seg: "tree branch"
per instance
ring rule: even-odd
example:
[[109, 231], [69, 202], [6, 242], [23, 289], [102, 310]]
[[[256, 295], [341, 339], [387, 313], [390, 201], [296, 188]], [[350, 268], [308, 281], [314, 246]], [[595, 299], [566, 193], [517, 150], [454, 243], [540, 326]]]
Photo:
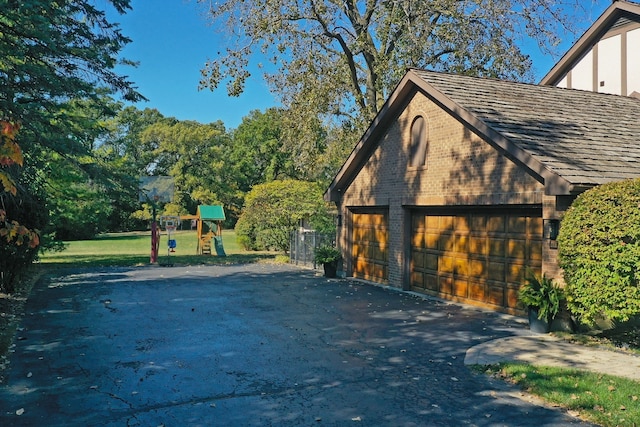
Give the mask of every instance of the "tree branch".
[[357, 69], [355, 59], [353, 53], [344, 39], [341, 34], [333, 32], [329, 29], [327, 24], [317, 10], [316, 5], [314, 0], [312, 0], [311, 5], [316, 21], [321, 25], [324, 31], [324, 35], [337, 41], [341, 47], [345, 55], [349, 69], [350, 79], [352, 83], [357, 104], [365, 111], [367, 107], [364, 96], [360, 87], [357, 73]]

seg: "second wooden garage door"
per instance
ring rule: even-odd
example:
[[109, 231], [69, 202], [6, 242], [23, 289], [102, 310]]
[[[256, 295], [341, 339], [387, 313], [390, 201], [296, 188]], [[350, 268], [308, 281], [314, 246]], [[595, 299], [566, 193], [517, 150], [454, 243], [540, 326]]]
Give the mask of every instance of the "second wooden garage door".
[[352, 255], [352, 271], [353, 277], [384, 283], [388, 281], [388, 216], [386, 212], [380, 212], [372, 213], [352, 213], [353, 242]]
[[491, 212], [486, 214], [470, 213], [459, 213], [448, 215], [417, 213], [412, 214], [412, 239], [410, 264], [412, 289], [454, 300], [488, 306], [510, 312], [517, 308], [517, 292], [528, 268], [536, 273], [540, 273], [542, 261], [542, 229], [541, 209], [502, 213]]

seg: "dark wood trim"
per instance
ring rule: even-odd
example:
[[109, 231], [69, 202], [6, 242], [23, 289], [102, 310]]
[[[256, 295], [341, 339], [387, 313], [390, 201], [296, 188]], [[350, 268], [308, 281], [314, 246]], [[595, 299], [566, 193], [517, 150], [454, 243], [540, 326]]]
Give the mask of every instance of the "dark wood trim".
[[411, 290], [411, 267], [410, 263], [411, 253], [412, 231], [412, 225], [413, 211], [412, 210], [403, 208], [403, 240], [402, 238], [403, 250], [402, 281], [401, 286], [403, 290]]
[[627, 57], [627, 37], [628, 31], [626, 31], [621, 34], [621, 96], [628, 96], [628, 83], [627, 68], [628, 64]]
[[478, 206], [474, 205], [464, 206], [416, 206], [406, 210], [412, 214], [417, 214], [438, 216], [447, 215], [465, 215], [469, 214], [478, 215], [513, 215], [535, 217], [542, 217], [542, 204], [534, 204], [530, 205], [489, 206]]
[[599, 89], [600, 85], [600, 82], [598, 68], [598, 60], [599, 52], [598, 43], [591, 49], [592, 55], [592, 91], [597, 93], [601, 91]]

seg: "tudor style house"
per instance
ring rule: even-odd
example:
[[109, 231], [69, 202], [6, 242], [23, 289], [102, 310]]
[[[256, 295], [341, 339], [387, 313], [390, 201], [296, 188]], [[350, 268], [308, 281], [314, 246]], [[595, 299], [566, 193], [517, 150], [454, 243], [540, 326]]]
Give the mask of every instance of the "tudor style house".
[[585, 33], [549, 72], [542, 80], [540, 84], [628, 96], [640, 96], [640, 4], [624, 1], [614, 1]]
[[517, 293], [527, 270], [558, 277], [556, 233], [563, 213], [579, 193], [602, 183], [640, 177], [640, 100], [634, 98], [577, 90], [447, 74], [411, 69], [402, 79], [328, 188], [325, 198], [336, 203], [341, 220], [338, 235], [346, 275], [466, 303], [483, 306], [510, 313], [518, 313]]

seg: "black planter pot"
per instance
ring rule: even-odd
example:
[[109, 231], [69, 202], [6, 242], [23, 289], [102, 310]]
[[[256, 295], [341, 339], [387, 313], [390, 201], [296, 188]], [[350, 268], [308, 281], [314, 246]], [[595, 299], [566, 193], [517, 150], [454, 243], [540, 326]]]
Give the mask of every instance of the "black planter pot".
[[538, 312], [537, 308], [531, 307], [529, 309], [528, 316], [530, 328], [531, 332], [540, 333], [544, 334], [549, 333], [550, 329], [550, 322], [545, 319], [538, 319]]
[[337, 275], [337, 262], [333, 262], [331, 263], [325, 263], [323, 264], [324, 272], [324, 276], [328, 278], [335, 278]]

